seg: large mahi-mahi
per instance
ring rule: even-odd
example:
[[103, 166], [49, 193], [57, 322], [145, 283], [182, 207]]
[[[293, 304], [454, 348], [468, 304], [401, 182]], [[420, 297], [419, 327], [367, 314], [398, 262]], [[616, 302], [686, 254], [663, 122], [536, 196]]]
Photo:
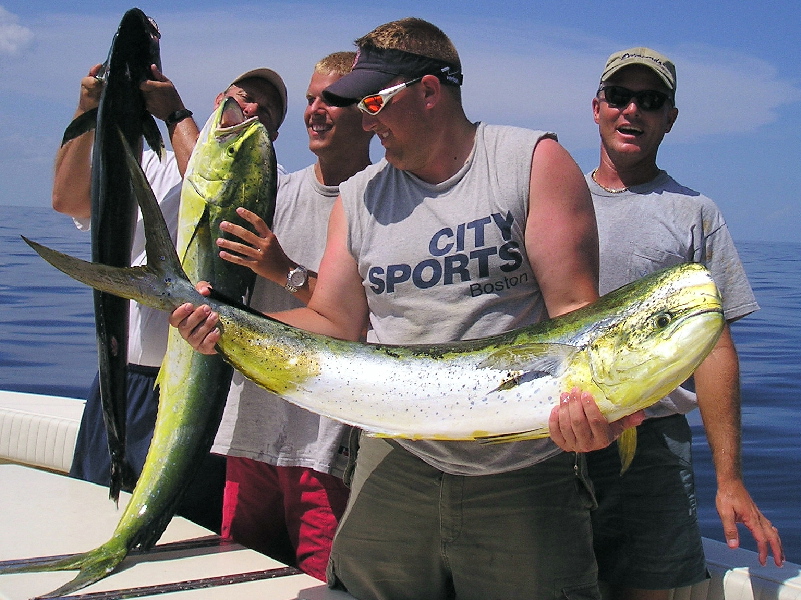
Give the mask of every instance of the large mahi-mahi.
[[[158, 378], [160, 398], [155, 430], [142, 472], [117, 526], [108, 542], [91, 551], [66, 557], [45, 557], [25, 561], [24, 566], [0, 566], [0, 574], [8, 573], [81, 569], [71, 582], [39, 598], [56, 597], [71, 593], [95, 582], [112, 572], [132, 548], [148, 550], [156, 543], [167, 526], [188, 483], [200, 467], [213, 442], [227, 397], [233, 369], [221, 356], [207, 356], [194, 352], [173, 328]], [[229, 98], [221, 103], [207, 121], [190, 158], [182, 187], [177, 242], [181, 266], [154, 197], [135, 158], [125, 145], [127, 165], [135, 179], [138, 192], [148, 194], [149, 204], [143, 204], [149, 230], [155, 217], [166, 238], [158, 238], [160, 247], [155, 251], [151, 233], [146, 232], [148, 255], [155, 265], [163, 260], [197, 280], [202, 279], [214, 282], [215, 290], [240, 301], [249, 295], [255, 283], [255, 274], [249, 269], [221, 260], [215, 241], [221, 220], [237, 220], [236, 208], [242, 206], [261, 216], [268, 224], [272, 223], [277, 185], [275, 156], [267, 130], [255, 117], [246, 119], [236, 100]], [[115, 267], [86, 263], [115, 272]]]
[[[577, 386], [593, 394], [603, 414], [612, 421], [651, 405], [688, 378], [714, 346], [725, 323], [720, 298], [709, 272], [701, 264], [685, 263], [651, 275], [608, 294], [591, 305], [548, 321], [487, 338], [436, 345], [394, 346], [343, 341], [299, 330], [245, 309], [202, 296], [184, 274], [155, 201], [132, 155], [128, 162], [138, 181], [137, 190], [145, 224], [148, 266], [122, 269], [93, 264], [55, 251], [25, 239], [43, 258], [78, 281], [168, 312], [184, 303], [207, 303], [220, 314], [221, 336], [217, 350], [236, 368], [263, 387], [304, 408], [364, 429], [372, 435], [413, 439], [467, 440], [500, 442], [548, 436], [548, 415], [562, 392]], [[148, 478], [158, 480], [157, 463], [164, 472], [188, 453], [178, 438], [168, 443], [161, 439], [151, 447], [160, 456]], [[135, 493], [126, 515], [142, 507]], [[129, 539], [122, 524], [108, 544], [119, 538]], [[157, 500], [160, 487], [152, 486], [149, 491]], [[176, 422], [190, 416], [174, 415]], [[0, 568], [0, 573], [18, 572]]]
[[[97, 77], [105, 82], [98, 107], [79, 116], [67, 127], [62, 144], [91, 129], [95, 130], [92, 155], [91, 186], [91, 236], [93, 261], [120, 267], [129, 265], [137, 211], [137, 205], [118, 129], [132, 148], [138, 149], [144, 136], [152, 149], [161, 155], [163, 151], [163, 142], [156, 122], [146, 109], [143, 95], [139, 88], [142, 81], [151, 78], [151, 65], [156, 64], [160, 69], [159, 31], [154, 21], [138, 8], [132, 8], [124, 14], [113, 38], [107, 59]], [[129, 315], [129, 301], [107, 293], [95, 290], [94, 301], [100, 395], [108, 441], [111, 463], [109, 496], [117, 501], [120, 489], [132, 489], [137, 476], [125, 457], [127, 388], [126, 377]]]
[[432, 345], [395, 346], [344, 341], [310, 333], [199, 294], [181, 271], [176, 257], [170, 251], [160, 214], [149, 207], [148, 194], [141, 194], [143, 215], [146, 219], [148, 266], [114, 270], [69, 257], [27, 240], [44, 259], [79, 281], [169, 312], [184, 303], [207, 304], [220, 314], [221, 337], [216, 348], [233, 366], [259, 385], [302, 407], [380, 436], [414, 439], [466, 440], [506, 440], [547, 437], [548, 417], [561, 392], [577, 387], [593, 394], [604, 416], [613, 421], [654, 403], [685, 381], [713, 348], [725, 323], [720, 298], [711, 275], [702, 264], [688, 263], [669, 268], [629, 284], [576, 311], [534, 325], [487, 338]]
[[576, 386], [593, 394], [604, 416], [613, 421], [654, 403], [687, 379], [713, 348], [725, 323], [719, 294], [711, 275], [702, 264], [688, 263], [669, 268], [625, 286], [576, 311], [534, 325], [487, 338], [434, 345], [394, 346], [343, 341], [293, 328], [271, 319], [199, 294], [181, 271], [177, 259], [169, 248], [159, 213], [151, 208], [148, 194], [143, 193], [149, 265], [124, 270], [103, 268], [28, 242], [50, 263], [79, 281], [169, 312], [185, 302], [209, 304], [220, 316], [221, 337], [216, 348], [234, 367], [263, 387], [302, 407], [358, 427], [373, 435], [414, 439], [467, 440], [513, 440], [548, 436], [548, 417], [561, 392]]

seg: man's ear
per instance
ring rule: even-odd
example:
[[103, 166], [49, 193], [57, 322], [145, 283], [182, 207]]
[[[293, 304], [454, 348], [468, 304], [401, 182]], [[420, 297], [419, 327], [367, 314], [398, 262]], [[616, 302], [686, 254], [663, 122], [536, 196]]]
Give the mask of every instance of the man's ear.
[[677, 118], [678, 114], [678, 108], [672, 107], [668, 114], [668, 120], [665, 132], [666, 133], [670, 132]]
[[594, 120], [596, 124], [599, 124], [600, 115], [599, 117], [600, 109], [600, 100], [595, 96], [592, 101], [592, 107]]
[[439, 79], [433, 75], [426, 75], [420, 82], [425, 91], [426, 103], [427, 107], [433, 106], [438, 100], [442, 92], [441, 87], [442, 85]]

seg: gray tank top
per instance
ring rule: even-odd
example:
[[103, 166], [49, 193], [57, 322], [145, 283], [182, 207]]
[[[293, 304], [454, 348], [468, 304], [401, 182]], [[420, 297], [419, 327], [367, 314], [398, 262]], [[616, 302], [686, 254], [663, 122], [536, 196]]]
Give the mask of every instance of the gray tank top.
[[[461, 170], [448, 180], [432, 186], [382, 160], [339, 186], [347, 218], [349, 250], [357, 261], [370, 309], [370, 341], [394, 344], [436, 343], [484, 337], [537, 322], [545, 317], [544, 303], [526, 254], [524, 239], [532, 155], [537, 142], [551, 133], [479, 123], [472, 153]], [[489, 445], [472, 442], [399, 441], [404, 447], [431, 465], [448, 473], [470, 475], [504, 472], [529, 466], [560, 452], [549, 439]]]

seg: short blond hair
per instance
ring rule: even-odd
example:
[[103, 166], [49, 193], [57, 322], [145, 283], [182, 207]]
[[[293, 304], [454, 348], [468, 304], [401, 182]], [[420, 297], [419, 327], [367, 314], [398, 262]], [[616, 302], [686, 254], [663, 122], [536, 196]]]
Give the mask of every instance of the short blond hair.
[[314, 70], [317, 73], [324, 75], [334, 74], [343, 76], [351, 72], [356, 56], [356, 52], [350, 51], [333, 52], [316, 63]]
[[458, 53], [453, 43], [443, 31], [431, 23], [415, 17], [409, 17], [381, 25], [355, 41], [358, 47], [370, 45], [383, 49], [396, 49], [440, 60], [451, 64], [461, 69], [461, 64]]

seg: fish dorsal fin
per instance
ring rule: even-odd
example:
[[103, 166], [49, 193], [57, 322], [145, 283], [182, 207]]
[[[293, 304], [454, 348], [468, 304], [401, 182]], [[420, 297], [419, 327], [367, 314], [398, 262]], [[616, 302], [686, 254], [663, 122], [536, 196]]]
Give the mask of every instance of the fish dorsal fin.
[[118, 129], [118, 133], [125, 151], [125, 159], [130, 170], [134, 193], [141, 212], [145, 228], [145, 247], [148, 265], [153, 265], [157, 262], [162, 263], [164, 269], [188, 280], [184, 272], [157, 201], [141, 167], [134, 155], [122, 132]]
[[526, 372], [541, 372], [555, 377], [560, 375], [576, 352], [576, 348], [568, 344], [550, 343], [529, 343], [504, 348], [492, 353], [479, 363], [479, 368], [485, 368]]
[[97, 120], [98, 108], [96, 107], [85, 112], [74, 119], [67, 127], [63, 135], [61, 144], [62, 146], [71, 140], [91, 130], [96, 128]]

